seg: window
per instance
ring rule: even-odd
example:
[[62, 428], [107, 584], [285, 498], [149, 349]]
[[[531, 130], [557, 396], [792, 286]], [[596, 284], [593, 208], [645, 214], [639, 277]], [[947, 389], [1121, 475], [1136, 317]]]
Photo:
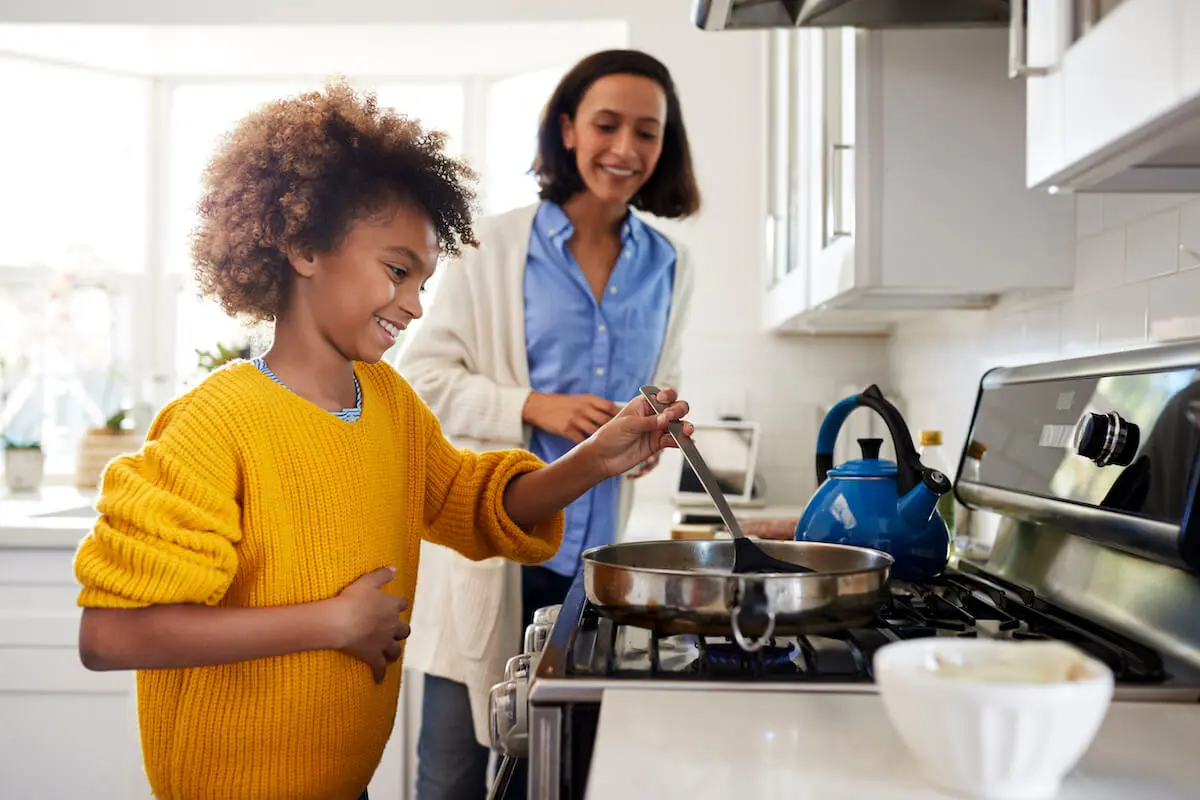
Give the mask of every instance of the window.
[[0, 266], [46, 268], [64, 272], [142, 272], [146, 257], [147, 208], [146, 187], [149, 166], [145, 158], [149, 134], [149, 81], [15, 57], [0, 56], [0, 107], [15, 114], [0, 129]]
[[483, 177], [483, 205], [485, 213], [495, 214], [534, 202], [537, 198], [537, 183], [529, 173], [537, 148], [537, 134], [542, 111], [566, 68], [552, 67], [494, 81], [488, 85], [486, 104], [487, 135], [484, 154], [485, 171]]
[[134, 313], [139, 275], [146, 267], [148, 163], [145, 158], [150, 130], [150, 81], [23, 58], [0, 56], [0, 108], [21, 110], [23, 122], [0, 127], [0, 281], [0, 433], [15, 440], [41, 443], [49, 472], [70, 473], [80, 436], [125, 405], [139, 379], [138, 362], [144, 352], [136, 343]]

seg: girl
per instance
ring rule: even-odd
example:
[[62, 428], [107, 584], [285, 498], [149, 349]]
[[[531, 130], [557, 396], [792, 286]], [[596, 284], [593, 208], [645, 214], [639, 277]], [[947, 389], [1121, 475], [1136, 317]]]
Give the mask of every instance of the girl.
[[[633, 208], [671, 219], [694, 215], [700, 205], [684, 123], [671, 76], [661, 63], [643, 52], [622, 50], [595, 53], [566, 73], [548, 102], [541, 121], [534, 172], [541, 186], [541, 202], [482, 222], [480, 247], [451, 272], [423, 324], [404, 345], [399, 365], [457, 443], [479, 450], [525, 446], [545, 461], [556, 461], [598, 431], [643, 384], [677, 385], [682, 335], [693, 281], [688, 252], [629, 211]], [[519, 651], [521, 627], [538, 607], [561, 603], [587, 547], [613, 542], [630, 498], [616, 478], [601, 484], [567, 508], [564, 543], [545, 565], [517, 569], [498, 559], [473, 563], [442, 547], [424, 547], [423, 568], [439, 599], [416, 610], [418, 628], [409, 646], [408, 663], [425, 673], [418, 771], [418, 800], [466, 800], [484, 797], [488, 739], [487, 702], [489, 687], [501, 679], [506, 658]], [[509, 791], [520, 796], [524, 772], [519, 770]], [[654, 455], [633, 475], [645, 474], [658, 460]]]
[[656, 417], [643, 400], [634, 400], [588, 441], [548, 468], [526, 451], [469, 454], [448, 444], [431, 412], [381, 357], [422, 310], [419, 295], [441, 254], [472, 244], [470, 170], [444, 153], [443, 139], [339, 85], [268, 105], [239, 123], [210, 164], [193, 251], [201, 288], [232, 314], [274, 322], [274, 342], [263, 359], [226, 366], [160, 412], [141, 451], [115, 460], [105, 473], [95, 529], [82, 543], [75, 562], [83, 611], [79, 643], [82, 660], [90, 669], [136, 669], [144, 762], [154, 793], [159, 799], [353, 800], [363, 795], [393, 727], [410, 602], [415, 602], [419, 541], [425, 537], [475, 560], [501, 556], [532, 564], [553, 556], [561, 539], [561, 509], [592, 486], [653, 456], [669, 441], [664, 425], [687, 411], [668, 389], [660, 397], [670, 408]]

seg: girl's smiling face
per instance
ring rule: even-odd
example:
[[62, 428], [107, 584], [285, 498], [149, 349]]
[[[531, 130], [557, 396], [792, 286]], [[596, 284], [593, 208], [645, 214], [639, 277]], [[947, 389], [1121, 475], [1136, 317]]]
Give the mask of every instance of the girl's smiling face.
[[433, 273], [440, 253], [436, 230], [429, 217], [410, 203], [396, 202], [369, 216], [352, 223], [336, 248], [330, 252], [288, 257], [297, 277], [293, 283], [291, 302], [302, 304], [317, 333], [348, 360], [375, 364], [395, 343], [399, 333], [422, 314], [421, 293]]

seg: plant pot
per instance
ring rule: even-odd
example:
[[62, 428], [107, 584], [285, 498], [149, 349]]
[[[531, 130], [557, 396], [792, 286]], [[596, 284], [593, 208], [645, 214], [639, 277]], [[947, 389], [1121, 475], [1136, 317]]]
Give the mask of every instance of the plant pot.
[[30, 491], [39, 488], [43, 480], [44, 468], [44, 454], [40, 448], [7, 448], [5, 452], [5, 483], [10, 491]]
[[114, 432], [107, 428], [90, 428], [80, 441], [77, 458], [76, 479], [76, 486], [80, 488], [96, 488], [108, 463], [118, 456], [137, 450], [138, 442], [135, 434], [131, 431]]

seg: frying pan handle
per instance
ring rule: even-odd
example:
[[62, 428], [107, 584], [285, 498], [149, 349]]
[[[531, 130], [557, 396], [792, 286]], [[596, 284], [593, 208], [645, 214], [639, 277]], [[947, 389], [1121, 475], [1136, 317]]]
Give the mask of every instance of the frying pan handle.
[[[776, 611], [773, 600], [767, 595], [763, 581], [742, 579], [737, 582], [737, 593], [731, 609], [731, 623], [735, 641], [744, 652], [753, 653], [761, 649], [773, 636], [776, 623]], [[742, 631], [743, 619], [749, 628], [763, 630], [762, 636], [749, 640]], [[765, 627], [761, 622], [766, 617]]]

